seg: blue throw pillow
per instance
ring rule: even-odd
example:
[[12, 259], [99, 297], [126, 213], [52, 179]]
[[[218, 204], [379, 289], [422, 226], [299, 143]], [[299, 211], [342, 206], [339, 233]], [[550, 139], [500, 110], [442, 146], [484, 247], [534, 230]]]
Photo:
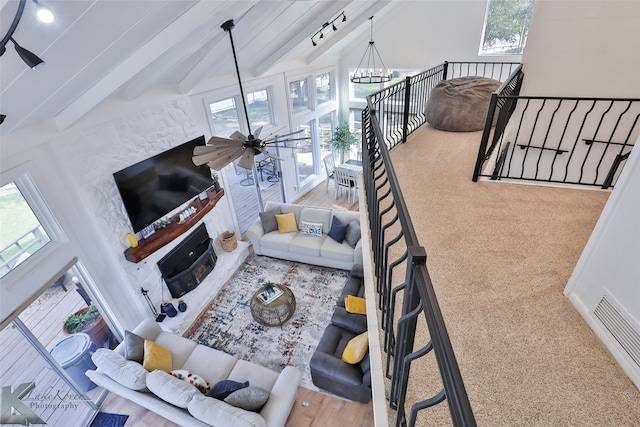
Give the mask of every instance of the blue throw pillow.
[[332, 224], [328, 236], [337, 242], [341, 244], [344, 240], [349, 224], [343, 224], [334, 216], [332, 220]]
[[206, 396], [215, 398], [220, 400], [224, 400], [226, 398], [232, 393], [238, 390], [245, 388], [249, 386], [249, 381], [242, 383], [231, 380], [224, 380], [215, 384], [206, 395]]

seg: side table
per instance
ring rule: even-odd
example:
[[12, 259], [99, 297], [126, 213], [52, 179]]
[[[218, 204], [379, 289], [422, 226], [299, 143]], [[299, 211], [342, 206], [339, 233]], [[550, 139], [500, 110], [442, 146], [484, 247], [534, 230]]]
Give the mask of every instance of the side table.
[[280, 326], [287, 322], [292, 317], [296, 307], [296, 300], [294, 295], [289, 287], [277, 284], [273, 285], [283, 293], [274, 300], [267, 304], [262, 301], [259, 296], [263, 289], [261, 288], [254, 293], [250, 301], [250, 308], [253, 318], [259, 323], [266, 326]]

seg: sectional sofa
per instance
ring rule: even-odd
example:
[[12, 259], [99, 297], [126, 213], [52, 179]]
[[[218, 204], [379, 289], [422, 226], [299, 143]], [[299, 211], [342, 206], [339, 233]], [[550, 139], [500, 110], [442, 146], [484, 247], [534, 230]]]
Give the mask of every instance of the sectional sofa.
[[[279, 373], [243, 360], [177, 335], [162, 331], [159, 325], [153, 320], [145, 320], [132, 331], [133, 335], [155, 343], [169, 350], [171, 354], [171, 370], [187, 371], [213, 385], [230, 382], [243, 383], [248, 381], [252, 391], [260, 388], [266, 403], [257, 412], [243, 407], [248, 403], [227, 403], [228, 399], [222, 400], [209, 397], [189, 382], [177, 378], [161, 370], [148, 371], [132, 357], [127, 338], [114, 350], [100, 349], [91, 356], [98, 369], [85, 372], [94, 383], [182, 426], [207, 427], [283, 427], [295, 402], [302, 373], [296, 368], [288, 365]], [[252, 398], [245, 393], [244, 399]]]

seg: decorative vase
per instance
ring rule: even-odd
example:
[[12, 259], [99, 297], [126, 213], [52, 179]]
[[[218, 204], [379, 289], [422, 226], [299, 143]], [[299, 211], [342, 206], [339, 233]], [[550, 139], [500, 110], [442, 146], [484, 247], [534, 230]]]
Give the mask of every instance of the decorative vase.
[[178, 310], [181, 312], [185, 312], [187, 308], [187, 304], [181, 299], [178, 304]]
[[167, 316], [171, 318], [176, 316], [177, 312], [175, 308], [172, 303], [163, 303], [161, 306], [161, 312], [166, 314]]
[[223, 250], [229, 252], [234, 251], [237, 247], [237, 239], [234, 231], [223, 231], [219, 236], [220, 243]]

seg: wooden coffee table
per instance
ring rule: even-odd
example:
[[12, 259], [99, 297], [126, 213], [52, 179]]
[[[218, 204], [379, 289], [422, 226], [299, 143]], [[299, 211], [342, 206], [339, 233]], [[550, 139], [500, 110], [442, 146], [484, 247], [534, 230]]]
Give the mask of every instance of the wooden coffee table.
[[294, 295], [289, 287], [276, 284], [273, 286], [283, 293], [283, 294], [267, 304], [261, 299], [260, 295], [263, 291], [263, 287], [256, 291], [251, 298], [250, 305], [251, 314], [256, 321], [261, 324], [267, 326], [280, 326], [287, 322], [294, 314], [296, 306], [296, 300]]

